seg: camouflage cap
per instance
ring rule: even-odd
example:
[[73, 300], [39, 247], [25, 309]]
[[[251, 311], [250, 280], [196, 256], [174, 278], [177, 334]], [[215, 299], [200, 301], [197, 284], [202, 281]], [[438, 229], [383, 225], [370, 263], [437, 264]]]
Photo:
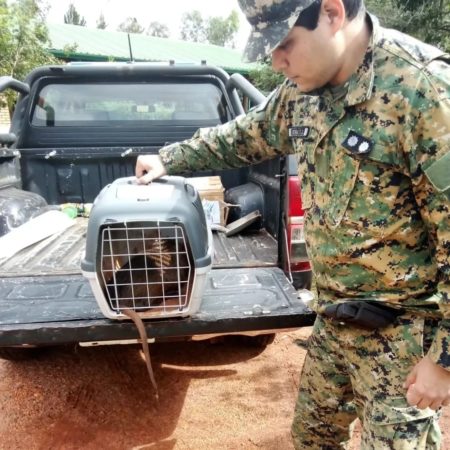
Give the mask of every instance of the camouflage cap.
[[297, 20], [301, 12], [310, 6], [316, 0], [238, 0], [240, 6], [252, 28], [244, 53], [244, 59], [251, 61], [256, 61], [262, 59], [271, 53], [286, 36]]

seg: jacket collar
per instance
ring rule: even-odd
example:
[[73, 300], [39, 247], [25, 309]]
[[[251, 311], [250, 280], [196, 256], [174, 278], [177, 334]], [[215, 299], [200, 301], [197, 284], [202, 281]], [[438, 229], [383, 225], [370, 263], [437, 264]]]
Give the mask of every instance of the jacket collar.
[[355, 73], [350, 78], [347, 83], [348, 87], [347, 93], [344, 102], [345, 106], [350, 106], [359, 104], [370, 99], [373, 94], [374, 74], [374, 51], [380, 37], [380, 27], [378, 19], [374, 16], [370, 14], [367, 14], [366, 19], [369, 25], [372, 29], [372, 35], [363, 61]]

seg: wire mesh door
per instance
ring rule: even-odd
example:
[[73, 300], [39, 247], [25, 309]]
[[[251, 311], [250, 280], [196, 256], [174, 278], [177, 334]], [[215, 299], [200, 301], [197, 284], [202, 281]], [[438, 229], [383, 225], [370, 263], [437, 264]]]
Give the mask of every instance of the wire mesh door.
[[132, 309], [138, 312], [168, 312], [176, 310], [180, 311], [188, 306], [190, 293], [193, 280], [192, 259], [183, 227], [179, 224], [163, 222], [145, 222], [143, 223], [126, 223], [110, 225], [103, 228], [101, 232], [100, 255], [100, 277], [103, 291], [111, 309], [118, 312], [125, 309]]

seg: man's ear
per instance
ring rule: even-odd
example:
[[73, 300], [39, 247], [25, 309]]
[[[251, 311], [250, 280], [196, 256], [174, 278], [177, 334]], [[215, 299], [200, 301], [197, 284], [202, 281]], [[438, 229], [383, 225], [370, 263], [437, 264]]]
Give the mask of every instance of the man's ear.
[[341, 29], [345, 23], [346, 17], [345, 7], [342, 0], [323, 0], [321, 7], [321, 14], [325, 17], [327, 22], [330, 26], [333, 33], [335, 33]]

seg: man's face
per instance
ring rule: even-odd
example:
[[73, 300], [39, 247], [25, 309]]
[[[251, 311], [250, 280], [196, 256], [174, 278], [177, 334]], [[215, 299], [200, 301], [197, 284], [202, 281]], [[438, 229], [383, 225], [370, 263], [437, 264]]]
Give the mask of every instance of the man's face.
[[342, 66], [344, 46], [340, 33], [336, 33], [326, 15], [320, 13], [318, 26], [313, 30], [309, 30], [303, 27], [294, 26], [286, 37], [272, 53], [272, 65], [274, 70], [282, 73], [299, 87], [302, 92], [309, 92], [332, 82]]

